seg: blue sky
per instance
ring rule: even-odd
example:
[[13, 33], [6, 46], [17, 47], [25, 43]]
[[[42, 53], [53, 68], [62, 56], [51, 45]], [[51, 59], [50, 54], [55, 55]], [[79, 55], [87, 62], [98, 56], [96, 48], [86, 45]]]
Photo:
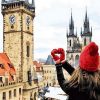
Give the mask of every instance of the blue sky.
[[[100, 10], [99, 12], [100, 6], [100, 0], [35, 0], [36, 12], [36, 16], [34, 20], [34, 56], [35, 59], [41, 58], [45, 58], [45, 60], [50, 53], [53, 48], [63, 47], [66, 51], [67, 45], [66, 32], [68, 28], [69, 24], [70, 17], [71, 11], [71, 7], [72, 9], [73, 16], [75, 27], [75, 32], [77, 28], [77, 30], [78, 36], [80, 33], [80, 28], [83, 27], [83, 22], [85, 17], [86, 7], [87, 7], [88, 16], [90, 20], [90, 26], [92, 26], [93, 30], [93, 36], [92, 40], [95, 41], [100, 47]], [[2, 20], [1, 20], [0, 24], [1, 27], [0, 28], [1, 31], [0, 36], [0, 51], [2, 51], [2, 36], [3, 34], [2, 29], [3, 31], [2, 24]], [[0, 14], [0, 20], [1, 18], [2, 19], [2, 14]]]

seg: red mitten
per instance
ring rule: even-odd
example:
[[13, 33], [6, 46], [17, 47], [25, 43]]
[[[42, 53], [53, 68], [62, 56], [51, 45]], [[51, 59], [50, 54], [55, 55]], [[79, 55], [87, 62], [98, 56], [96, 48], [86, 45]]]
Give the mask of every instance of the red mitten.
[[53, 56], [54, 61], [60, 60], [59, 56], [55, 55], [58, 54], [58, 50], [57, 49], [53, 49], [51, 52], [52, 58]]
[[64, 61], [65, 59], [65, 52], [63, 48], [58, 48], [58, 52], [60, 55], [60, 61]]

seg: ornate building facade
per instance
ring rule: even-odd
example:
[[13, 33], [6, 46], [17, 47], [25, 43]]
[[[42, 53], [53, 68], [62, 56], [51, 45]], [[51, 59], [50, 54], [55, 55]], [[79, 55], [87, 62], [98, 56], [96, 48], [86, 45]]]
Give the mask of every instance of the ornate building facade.
[[77, 31], [75, 34], [74, 29], [74, 21], [72, 15], [72, 11], [71, 14], [71, 19], [69, 25], [69, 32], [67, 32], [67, 45], [66, 58], [69, 63], [74, 67], [78, 66], [78, 62], [79, 58], [82, 48], [89, 44], [91, 42], [92, 36], [92, 27], [90, 32], [90, 30], [89, 19], [87, 15], [87, 11], [86, 11], [84, 23], [83, 27], [83, 31], [81, 28], [81, 38], [82, 42], [81, 43], [78, 36], [77, 35]]
[[[35, 7], [34, 0], [32, 0], [32, 3], [29, 3], [29, 0], [2, 0], [2, 6], [3, 24], [3, 52], [7, 54], [9, 58], [15, 67], [16, 73], [16, 79], [19, 84], [20, 81], [22, 88], [22, 99], [19, 100], [37, 100], [36, 96], [38, 92], [38, 86], [36, 74], [33, 63], [34, 55], [33, 53], [34, 49], [34, 36], [33, 29], [34, 25], [33, 25], [35, 14]], [[12, 99], [12, 100], [16, 100], [14, 99]], [[17, 100], [18, 100], [20, 99], [16, 99]], [[8, 98], [7, 100], [9, 100]]]

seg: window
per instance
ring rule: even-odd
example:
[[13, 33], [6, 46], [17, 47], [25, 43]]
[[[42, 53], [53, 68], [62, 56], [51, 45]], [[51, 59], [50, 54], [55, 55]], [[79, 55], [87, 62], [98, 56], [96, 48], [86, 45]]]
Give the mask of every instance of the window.
[[11, 89], [9, 92], [9, 99], [11, 99]]
[[5, 85], [8, 85], [8, 78], [5, 78]]
[[9, 67], [12, 68], [13, 68], [13, 64], [8, 63]]
[[21, 95], [22, 91], [21, 92], [21, 88], [19, 88], [19, 95]]
[[86, 46], [86, 37], [84, 40], [84, 46]]
[[0, 64], [0, 68], [4, 69], [2, 68], [4, 68], [4, 65], [2, 64]]
[[29, 26], [28, 25], [27, 30], [29, 30]]
[[3, 96], [2, 100], [6, 100], [6, 92], [3, 92]]
[[16, 97], [16, 89], [14, 89], [14, 97]]
[[28, 44], [27, 47], [27, 57], [31, 56], [29, 55], [30, 53], [30, 48]]
[[4, 82], [2, 80], [2, 77], [0, 77], [0, 82]]
[[13, 27], [15, 26], [11, 25], [11, 29], [15, 28]]
[[76, 55], [75, 58], [75, 67], [77, 67], [79, 63], [79, 55]]
[[71, 45], [71, 39], [70, 41], [70, 47]]

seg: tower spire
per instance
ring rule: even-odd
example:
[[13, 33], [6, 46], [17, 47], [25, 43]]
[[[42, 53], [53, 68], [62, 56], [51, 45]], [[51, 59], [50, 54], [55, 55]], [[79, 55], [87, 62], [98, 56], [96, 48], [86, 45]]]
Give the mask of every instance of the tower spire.
[[69, 25], [69, 35], [74, 35], [74, 23], [72, 15], [72, 8], [71, 10], [71, 17]]
[[86, 11], [84, 23], [84, 30], [83, 34], [89, 33], [90, 31], [89, 23], [89, 19], [87, 15], [87, 8]]
[[86, 23], [88, 21], [87, 12], [87, 7], [86, 9], [85, 20]]

